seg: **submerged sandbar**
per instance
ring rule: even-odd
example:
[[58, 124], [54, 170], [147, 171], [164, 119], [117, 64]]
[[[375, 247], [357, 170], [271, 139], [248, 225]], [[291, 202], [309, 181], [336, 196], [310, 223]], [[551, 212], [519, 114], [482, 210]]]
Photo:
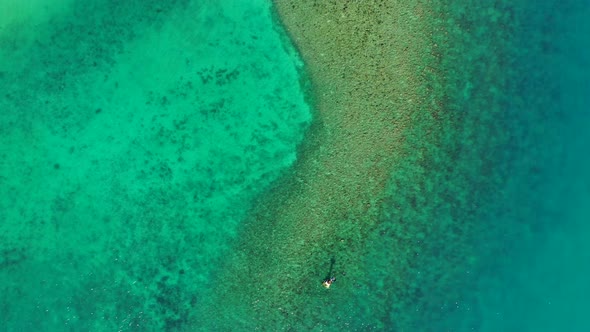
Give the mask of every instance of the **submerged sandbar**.
[[[334, 287], [352, 288], [356, 279], [366, 277], [366, 272], [359, 268], [363, 262], [363, 249], [367, 235], [379, 220], [382, 200], [387, 196], [387, 185], [396, 164], [405, 154], [407, 134], [416, 121], [431, 120], [437, 116], [439, 101], [433, 92], [438, 82], [436, 68], [438, 62], [437, 43], [433, 40], [435, 13], [429, 6], [415, 2], [401, 4], [395, 1], [350, 2], [329, 2], [280, 0], [275, 2], [275, 10], [303, 59], [312, 84], [311, 100], [315, 109], [315, 123], [310, 130], [293, 171], [279, 182], [257, 206], [242, 231], [235, 257], [229, 259], [215, 300], [231, 311], [215, 306], [214, 315], [235, 326], [238, 317], [249, 317], [248, 321], [238, 320], [246, 327], [253, 324], [266, 330], [274, 327], [331, 325], [330, 320], [347, 319], [323, 315], [322, 311], [309, 308], [330, 308], [334, 299], [324, 295], [320, 282], [326, 273], [331, 259], [336, 259], [333, 273], [339, 278]], [[335, 296], [345, 297], [346, 290]]]

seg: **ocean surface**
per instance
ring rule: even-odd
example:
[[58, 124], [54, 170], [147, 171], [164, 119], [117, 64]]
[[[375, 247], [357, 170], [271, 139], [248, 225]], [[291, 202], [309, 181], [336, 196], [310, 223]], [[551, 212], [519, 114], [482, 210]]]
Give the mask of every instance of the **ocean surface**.
[[[412, 124], [400, 146], [404, 157], [392, 171], [373, 226], [365, 229], [343, 219], [331, 253], [309, 252], [309, 289], [293, 290], [293, 300], [253, 315], [243, 308], [257, 307], [242, 300], [253, 298], [258, 290], [239, 285], [263, 275], [280, 285], [282, 276], [262, 273], [265, 267], [241, 267], [259, 256], [271, 271], [282, 271], [290, 257], [266, 259], [259, 239], [284, 239], [290, 226], [256, 221], [261, 206], [281, 204], [282, 187], [306, 152], [311, 128], [323, 125], [312, 95], [317, 92], [294, 43], [268, 0], [148, 1], [0, 0], [0, 331], [212, 331], [217, 330], [368, 331], [590, 331], [590, 68], [590, 1], [542, 1], [420, 2], [440, 13], [436, 24], [445, 29], [432, 39], [439, 44], [442, 110], [437, 117]], [[326, 273], [337, 278], [329, 290], [320, 285]], [[277, 286], [264, 293], [289, 292]], [[340, 268], [342, 260], [348, 262], [348, 273]], [[278, 240], [267, 245], [281, 248]]]
[[[83, 1], [64, 4], [46, 2], [28, 18], [4, 24], [1, 37], [1, 117], [0, 253], [1, 306], [0, 331], [60, 331], [181, 330], [208, 285], [211, 272], [219, 264], [252, 200], [296, 160], [296, 148], [312, 118], [299, 82], [300, 61], [290, 45], [283, 42], [280, 29], [273, 25], [268, 1], [151, 2], [143, 1]], [[17, 1], [11, 11], [25, 11]]]

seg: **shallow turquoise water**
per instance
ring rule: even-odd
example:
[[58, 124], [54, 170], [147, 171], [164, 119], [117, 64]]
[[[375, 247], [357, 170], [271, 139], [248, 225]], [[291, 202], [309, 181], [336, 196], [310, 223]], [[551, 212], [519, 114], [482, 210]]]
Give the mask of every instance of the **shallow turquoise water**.
[[50, 17], [35, 16], [40, 25], [32, 27], [21, 21], [7, 27], [2, 35], [0, 142], [0, 281], [0, 322], [3, 331], [174, 330], [183, 326], [204, 295], [212, 271], [222, 259], [253, 199], [296, 160], [295, 150], [311, 118], [298, 80], [301, 62], [273, 24], [268, 1], [195, 2], [83, 1], [51, 11]]
[[[35, 20], [2, 27], [0, 34], [0, 133], [0, 320], [4, 331], [199, 330], [199, 321], [214, 327], [216, 317], [196, 317], [199, 305], [214, 291], [212, 277], [230, 250], [241, 222], [252, 203], [276, 178], [288, 171], [311, 118], [300, 83], [302, 64], [270, 17], [268, 1], [218, 1], [120, 2], [107, 0], [70, 4], [36, 13]], [[371, 280], [340, 281], [340, 285], [355, 285], [349, 299], [338, 293], [337, 283], [330, 295], [339, 302], [326, 309], [323, 323], [338, 321], [325, 330], [399, 330], [410, 325], [412, 331], [590, 331], [588, 315], [590, 235], [590, 89], [588, 44], [590, 4], [583, 2], [491, 2], [445, 5], [457, 25], [448, 60], [463, 64], [448, 77], [448, 115], [434, 143], [422, 138], [419, 124], [408, 149], [432, 149], [420, 163], [411, 158], [392, 173], [392, 206], [403, 212], [384, 213], [384, 221], [367, 237], [363, 260]], [[397, 258], [388, 255], [392, 247], [406, 245], [417, 250], [412, 266], [400, 276], [389, 273]], [[411, 281], [409, 289], [393, 292], [400, 277]], [[422, 188], [418, 195], [409, 191], [411, 187]]]

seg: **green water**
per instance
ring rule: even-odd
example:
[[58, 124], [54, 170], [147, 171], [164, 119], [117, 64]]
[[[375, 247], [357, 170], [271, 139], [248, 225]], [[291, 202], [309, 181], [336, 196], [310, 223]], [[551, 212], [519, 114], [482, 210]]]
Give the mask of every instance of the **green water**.
[[[241, 301], [256, 295], [256, 289], [239, 289], [241, 278], [255, 281], [256, 275], [228, 277], [223, 269], [246, 254], [265, 256], [253, 250], [264, 246], [262, 239], [287, 237], [274, 223], [255, 230], [244, 224], [256, 204], [281, 191], [275, 186], [290, 175], [312, 117], [304, 95], [305, 68], [271, 14], [269, 1], [81, 1], [31, 2], [0, 2], [0, 247], [0, 331], [202, 331], [223, 325], [227, 330], [278, 329], [301, 331], [588, 331], [588, 229], [590, 193], [590, 136], [590, 89], [588, 43], [590, 6], [585, 1], [495, 1], [428, 4], [441, 13], [433, 24], [446, 30], [432, 39], [441, 46], [440, 62], [443, 106], [435, 118], [418, 111], [400, 147], [404, 159], [393, 170], [379, 220], [362, 232], [344, 217], [335, 244], [317, 244], [335, 252], [309, 252], [310, 261], [307, 275], [313, 283], [272, 312], [249, 316], [247, 310], [255, 305]], [[314, 278], [329, 271], [332, 256], [337, 282], [327, 291]], [[271, 260], [274, 270], [287, 270], [288, 258]], [[219, 289], [238, 291], [218, 298]], [[269, 275], [278, 285], [283, 276]], [[236, 247], [252, 250], [236, 254]]]
[[160, 330], [180, 328], [200, 301], [210, 279], [210, 272], [223, 258], [239, 224], [254, 198], [295, 161], [295, 149], [310, 121], [310, 111], [303, 98], [298, 75], [300, 61], [272, 23], [268, 1], [199, 2], [81, 1], [39, 20], [42, 24], [32, 27], [20, 21], [1, 37], [2, 46], [0, 116], [0, 253], [0, 319], [3, 331]]

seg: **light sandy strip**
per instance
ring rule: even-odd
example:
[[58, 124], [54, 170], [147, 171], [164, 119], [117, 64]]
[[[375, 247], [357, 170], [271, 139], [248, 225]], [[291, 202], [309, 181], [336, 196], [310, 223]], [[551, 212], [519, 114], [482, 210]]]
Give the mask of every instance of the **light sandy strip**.
[[313, 86], [312, 99], [314, 104], [316, 121], [309, 133], [293, 172], [285, 177], [264, 201], [260, 202], [239, 236], [235, 259], [228, 259], [228, 266], [222, 279], [228, 282], [217, 288], [218, 302], [229, 308], [245, 307], [244, 311], [234, 310], [230, 313], [217, 312], [218, 317], [224, 316], [231, 322], [233, 317], [247, 315], [257, 321], [261, 328], [284, 325], [281, 320], [302, 320], [303, 304], [321, 290], [320, 280], [325, 275], [330, 257], [337, 256], [336, 269], [352, 280], [362, 274], [357, 268], [363, 258], [359, 256], [367, 233], [379, 217], [379, 202], [385, 197], [387, 184], [396, 162], [403, 158], [403, 143], [414, 121], [436, 117], [439, 101], [431, 94], [436, 84], [437, 45], [432, 39], [433, 31], [429, 24], [435, 15], [426, 5], [415, 2], [379, 1], [342, 1], [276, 0], [275, 9], [304, 60]]

